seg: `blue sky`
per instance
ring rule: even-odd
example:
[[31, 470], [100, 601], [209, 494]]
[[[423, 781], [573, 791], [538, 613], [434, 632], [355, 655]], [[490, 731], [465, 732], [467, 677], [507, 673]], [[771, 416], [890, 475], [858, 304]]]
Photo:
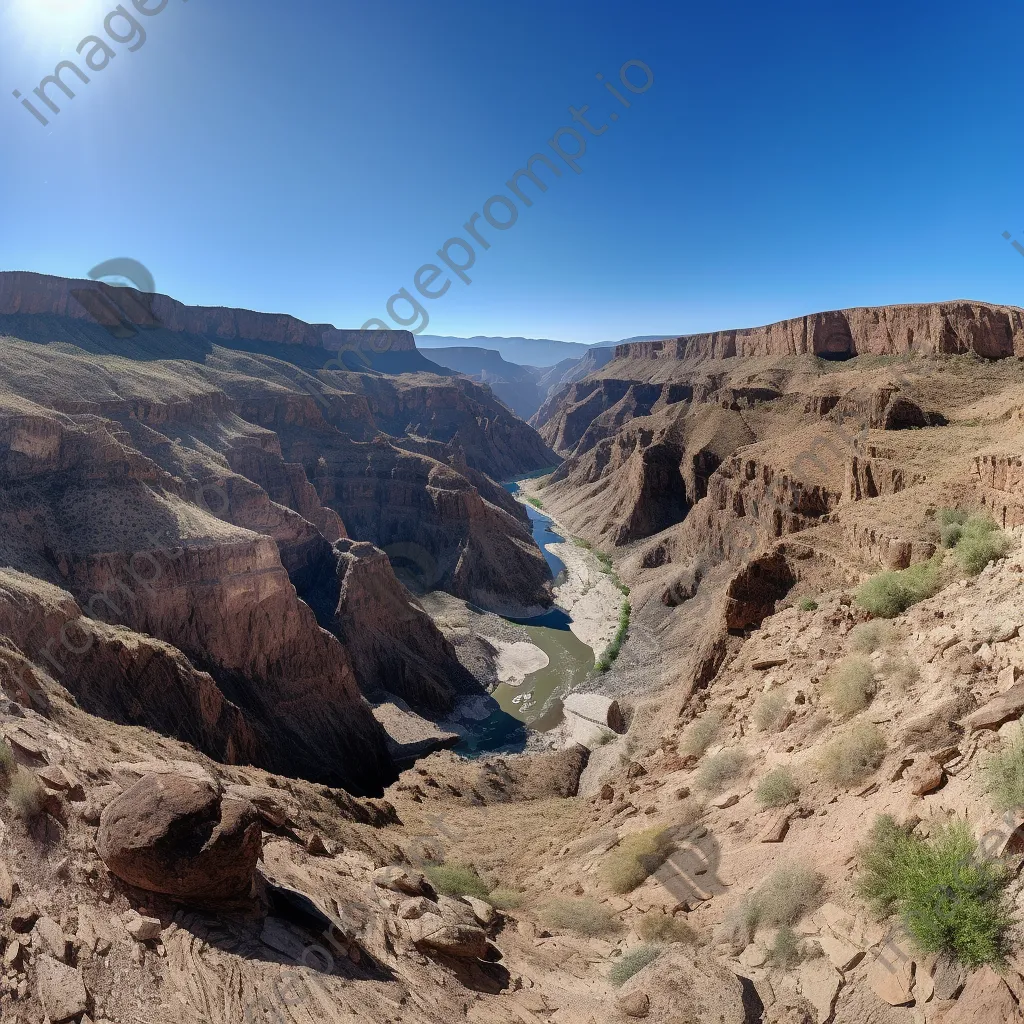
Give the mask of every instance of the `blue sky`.
[[[468, 286], [455, 275], [443, 297], [419, 300], [429, 316], [428, 334], [541, 336], [579, 341], [744, 326], [827, 308], [966, 297], [1015, 304], [1024, 303], [1024, 260], [1001, 235], [1005, 229], [1024, 242], [1024, 147], [1016, 44], [1024, 32], [1024, 7], [1003, 2], [676, 3], [524, 0], [515, 3], [304, 0], [170, 0], [158, 14], [136, 17], [148, 36], [134, 53], [129, 23], [114, 19], [113, 59], [69, 100], [50, 88], [62, 109], [44, 129], [10, 93], [32, 91], [89, 34], [99, 34], [115, 0], [0, 0], [0, 46], [3, 222], [0, 267], [79, 277], [112, 256], [132, 256], [151, 268], [158, 290], [188, 302], [289, 312], [308, 320], [353, 327], [384, 314], [388, 299], [402, 287], [415, 294], [414, 276], [436, 253], [493, 194], [511, 195], [505, 181], [565, 125], [588, 139], [579, 175], [560, 161], [561, 172], [505, 232], [486, 226]], [[618, 80], [622, 64], [645, 61], [655, 81], [643, 94], [628, 93]], [[585, 104], [601, 136], [589, 136], [567, 110]], [[629, 99], [627, 111], [594, 76], [599, 72]]]

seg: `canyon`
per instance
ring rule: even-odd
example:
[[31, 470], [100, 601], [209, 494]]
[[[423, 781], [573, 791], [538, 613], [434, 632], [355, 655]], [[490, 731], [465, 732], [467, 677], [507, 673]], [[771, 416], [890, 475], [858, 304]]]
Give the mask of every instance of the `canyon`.
[[[427, 365], [407, 332], [376, 338], [275, 314], [187, 307], [170, 298], [28, 274], [0, 274], [0, 725], [13, 779], [37, 793], [35, 810], [0, 814], [0, 1009], [13, 1020], [380, 1022], [743, 1024], [957, 1024], [1019, 1021], [1024, 1013], [1024, 934], [1012, 923], [998, 971], [914, 946], [898, 917], [876, 913], [858, 885], [865, 845], [880, 814], [927, 842], [953, 821], [1013, 852], [1020, 832], [990, 797], [988, 765], [1016, 741], [1024, 676], [1024, 310], [967, 301], [824, 312], [763, 327], [622, 344], [550, 381], [528, 425], [478, 375]], [[515, 625], [551, 611], [559, 594], [603, 656], [566, 702], [565, 721], [520, 748], [463, 756], [438, 744], [406, 745], [406, 731], [444, 722], [462, 702], [487, 702], [503, 652], [530, 649]], [[928, 569], [931, 591], [883, 614], [864, 603], [864, 585]], [[570, 578], [554, 580], [521, 498], [556, 523]], [[956, 538], [981, 516], [997, 543], [983, 565], [968, 568]], [[854, 710], [838, 710], [836, 673], [844, 666], [869, 680]], [[790, 914], [751, 913], [797, 879], [808, 888]], [[761, 782], [782, 772], [792, 792], [772, 803]], [[1007, 905], [1024, 908], [1024, 886], [1008, 872]]]

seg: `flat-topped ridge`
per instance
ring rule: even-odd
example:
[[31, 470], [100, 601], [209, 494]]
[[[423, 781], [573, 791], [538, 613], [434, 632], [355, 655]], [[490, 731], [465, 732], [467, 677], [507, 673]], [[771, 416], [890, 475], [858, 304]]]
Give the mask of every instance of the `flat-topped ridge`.
[[844, 359], [859, 355], [940, 354], [975, 354], [987, 358], [1024, 357], [1024, 309], [967, 300], [949, 302], [857, 308], [820, 312], [763, 326], [681, 336], [675, 339], [622, 344], [615, 348], [614, 359], [665, 359], [690, 360], [810, 354], [829, 359]]

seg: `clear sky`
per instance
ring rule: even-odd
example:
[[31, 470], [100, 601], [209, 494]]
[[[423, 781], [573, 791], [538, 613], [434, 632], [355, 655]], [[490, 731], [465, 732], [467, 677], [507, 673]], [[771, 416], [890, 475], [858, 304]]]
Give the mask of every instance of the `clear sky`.
[[[144, 44], [123, 15], [103, 24], [115, 0], [0, 0], [0, 129], [2, 133], [0, 267], [79, 277], [109, 257], [133, 256], [151, 269], [157, 289], [189, 303], [261, 308], [352, 328], [381, 315], [399, 288], [417, 296], [414, 276], [451, 237], [472, 241], [463, 226], [494, 194], [516, 199], [516, 222], [505, 230], [475, 221], [490, 250], [476, 243], [469, 286], [454, 272], [419, 279], [441, 297], [420, 299], [432, 334], [537, 336], [582, 341], [752, 325], [820, 309], [964, 297], [1024, 305], [1024, 259], [1001, 234], [1024, 240], [1024, 145], [1018, 45], [1024, 34], [1024, 6], [1015, 2], [669, 2], [582, 0], [371, 0], [166, 0], [123, 2], [147, 34]], [[61, 59], [74, 59], [91, 80], [85, 85], [65, 69], [74, 100], [49, 86], [57, 115], [32, 93]], [[538, 163], [546, 194], [521, 179], [529, 208], [504, 183], [538, 151], [555, 161], [560, 178]], [[548, 145], [560, 127], [573, 127], [587, 143], [576, 174]], [[641, 94], [626, 90], [618, 72], [629, 61], [645, 62], [655, 81]], [[15, 89], [50, 118], [45, 127], [10, 94]], [[573, 121], [568, 108], [586, 105], [593, 130]], [[94, 42], [75, 52], [88, 34], [104, 38], [112, 59]], [[496, 220], [513, 215], [500, 201], [489, 208]], [[647, 74], [636, 64], [627, 74], [641, 88]], [[562, 132], [562, 150], [571, 154], [578, 141]], [[605, 90], [612, 82], [630, 107]], [[469, 262], [456, 245], [449, 258]]]

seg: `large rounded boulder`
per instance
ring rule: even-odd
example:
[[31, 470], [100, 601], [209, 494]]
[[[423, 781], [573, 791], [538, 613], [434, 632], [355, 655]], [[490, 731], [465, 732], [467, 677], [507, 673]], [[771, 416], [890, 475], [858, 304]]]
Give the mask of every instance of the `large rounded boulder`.
[[215, 781], [181, 775], [149, 773], [107, 805], [101, 815], [96, 847], [99, 855], [113, 874], [130, 885], [192, 903], [232, 901], [251, 896], [262, 837], [258, 810], [247, 800], [223, 795]]

